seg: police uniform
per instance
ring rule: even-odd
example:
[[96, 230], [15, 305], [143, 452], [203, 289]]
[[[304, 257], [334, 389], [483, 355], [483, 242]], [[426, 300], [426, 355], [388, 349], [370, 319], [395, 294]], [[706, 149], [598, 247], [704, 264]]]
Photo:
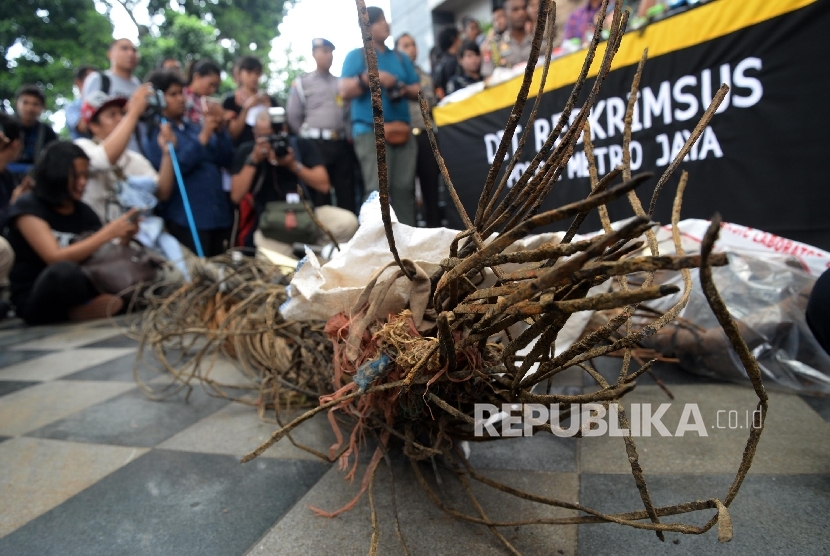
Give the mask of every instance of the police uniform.
[[533, 34], [525, 33], [524, 39], [520, 42], [515, 40], [509, 30], [500, 35], [495, 35], [484, 42], [481, 48], [482, 60], [481, 73], [483, 77], [489, 77], [496, 67], [512, 68], [515, 64], [526, 63], [530, 55], [533, 38]]
[[[314, 142], [321, 154], [328, 173], [338, 206], [356, 213], [357, 211], [354, 178], [356, 155], [347, 139], [348, 121], [348, 106], [338, 93], [338, 78], [329, 73], [323, 74], [315, 70], [297, 77], [292, 84], [286, 111], [287, 122], [292, 132]], [[312, 40], [312, 48], [327, 47], [334, 49], [334, 45], [326, 39], [318, 38]], [[315, 205], [330, 204], [330, 195], [316, 194]]]

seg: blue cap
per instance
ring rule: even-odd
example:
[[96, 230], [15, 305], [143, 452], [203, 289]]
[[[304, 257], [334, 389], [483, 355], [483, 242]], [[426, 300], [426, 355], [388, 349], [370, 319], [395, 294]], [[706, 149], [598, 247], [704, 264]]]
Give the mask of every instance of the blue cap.
[[328, 47], [334, 50], [335, 48], [334, 44], [328, 40], [324, 38], [316, 38], [312, 40], [312, 49], [320, 47]]

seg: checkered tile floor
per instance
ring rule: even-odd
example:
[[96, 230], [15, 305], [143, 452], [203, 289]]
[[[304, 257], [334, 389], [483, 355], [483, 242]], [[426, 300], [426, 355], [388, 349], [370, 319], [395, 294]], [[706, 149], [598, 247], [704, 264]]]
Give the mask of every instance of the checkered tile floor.
[[[239, 465], [238, 458], [267, 438], [275, 426], [261, 422], [251, 408], [209, 397], [197, 387], [186, 400], [184, 392], [165, 402], [150, 401], [137, 389], [131, 373], [138, 343], [121, 336], [108, 322], [36, 328], [5, 322], [0, 330], [0, 555], [119, 555], [366, 554], [371, 530], [367, 500], [336, 519], [315, 518], [308, 506], [334, 510], [355, 495], [358, 481], [350, 485], [339, 470], [282, 441], [249, 465]], [[731, 508], [735, 537], [729, 544], [718, 544], [715, 530], [704, 536], [668, 535], [664, 545], [651, 533], [609, 524], [584, 526], [531, 526], [503, 532], [524, 554], [827, 554], [830, 543], [830, 400], [772, 393], [766, 428], [751, 472]], [[620, 438], [604, 437], [576, 440], [541, 435], [472, 446], [471, 462], [489, 476], [521, 488], [610, 512], [637, 510], [641, 507]], [[725, 495], [739, 464], [747, 431], [712, 429], [708, 437], [642, 438], [636, 441], [651, 492], [657, 506]], [[413, 554], [503, 554], [501, 547], [486, 528], [449, 519], [429, 501], [402, 460], [394, 460], [396, 500], [404, 539]], [[708, 429], [720, 409], [752, 410], [754, 396], [748, 388], [698, 379], [668, 365], [656, 370], [676, 397], [665, 422], [676, 422], [684, 403], [698, 403]], [[510, 520], [573, 515], [567, 511], [528, 505], [484, 487], [476, 490], [491, 518]], [[383, 467], [377, 476], [377, 502], [381, 520], [381, 554], [401, 553], [391, 515], [390, 475]], [[325, 418], [311, 421], [297, 433], [296, 440], [324, 449], [333, 441]], [[427, 477], [435, 483], [436, 473], [448, 479], [434, 486], [463, 511], [472, 512], [445, 470], [423, 466]], [[645, 376], [627, 401], [659, 404], [670, 400], [651, 379]], [[584, 388], [580, 375], [564, 373], [557, 385], [561, 392], [578, 393]], [[702, 524], [712, 513], [672, 517], [673, 521]], [[609, 358], [597, 367], [611, 377], [620, 362]], [[233, 375], [233, 366], [225, 362], [217, 372]]]

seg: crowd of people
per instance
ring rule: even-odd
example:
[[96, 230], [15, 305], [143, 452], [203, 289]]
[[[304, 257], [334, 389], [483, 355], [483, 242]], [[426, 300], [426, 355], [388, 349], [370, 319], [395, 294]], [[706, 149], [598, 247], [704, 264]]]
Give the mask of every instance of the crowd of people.
[[[128, 38], [113, 41], [108, 51], [109, 69], [101, 70], [85, 66], [75, 69], [76, 99], [66, 106], [66, 124], [72, 141], [60, 141], [50, 126], [40, 120], [47, 102], [42, 88], [29, 84], [18, 90], [14, 115], [0, 114], [0, 260], [0, 282], [10, 279], [10, 304], [25, 321], [35, 324], [99, 317], [123, 304], [94, 286], [83, 263], [106, 243], [136, 241], [176, 262], [190, 252], [210, 257], [233, 247], [264, 247], [289, 255], [295, 244], [327, 241], [302, 206], [306, 201], [337, 242], [347, 242], [359, 226], [356, 215], [363, 200], [379, 187], [369, 76], [362, 48], [347, 53], [340, 77], [331, 74], [334, 44], [321, 37], [311, 43], [316, 69], [295, 79], [285, 108], [262, 89], [263, 63], [253, 55], [239, 58], [231, 70], [237, 88], [221, 98], [216, 97], [224, 69], [211, 60], [197, 59], [184, 72], [178, 59], [162, 59], [143, 81], [136, 76], [138, 49]], [[460, 27], [443, 29], [438, 35], [430, 74], [417, 65], [418, 47], [412, 35], [403, 32], [389, 49], [390, 27], [381, 8], [367, 8], [372, 38], [376, 50], [382, 94], [391, 203], [400, 223], [435, 227], [442, 224], [438, 166], [433, 156], [418, 98], [421, 92], [430, 110], [444, 97], [488, 77], [495, 69], [527, 62], [539, 0], [507, 0], [495, 10], [487, 34], [477, 20], [465, 17]], [[557, 40], [590, 39], [600, 0], [557, 0]], [[638, 9], [648, 9], [655, 0], [643, 0]], [[10, 308], [3, 302], [0, 319]]]

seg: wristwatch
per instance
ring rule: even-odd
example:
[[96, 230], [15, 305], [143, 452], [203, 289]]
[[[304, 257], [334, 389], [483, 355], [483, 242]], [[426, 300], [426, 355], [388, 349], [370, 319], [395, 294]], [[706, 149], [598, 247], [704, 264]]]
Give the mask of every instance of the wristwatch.
[[295, 174], [299, 174], [299, 173], [304, 167], [304, 166], [301, 162], [297, 161], [295, 161], [296, 166], [294, 172]]
[[245, 164], [251, 166], [255, 167], [259, 165], [258, 164], [253, 158], [252, 154], [249, 154], [245, 160]]

